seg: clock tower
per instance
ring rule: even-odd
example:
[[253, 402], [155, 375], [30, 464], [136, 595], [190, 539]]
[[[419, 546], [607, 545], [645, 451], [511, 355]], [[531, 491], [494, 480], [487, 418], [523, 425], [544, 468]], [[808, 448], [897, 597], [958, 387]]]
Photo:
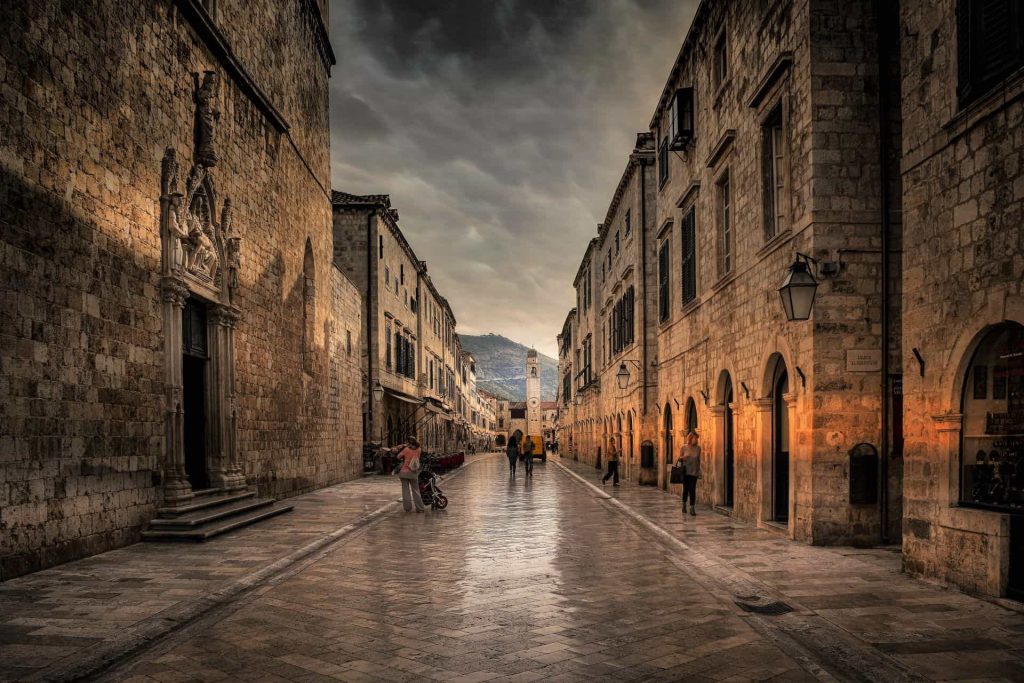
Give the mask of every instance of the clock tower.
[[543, 438], [542, 423], [540, 381], [540, 372], [538, 355], [536, 350], [530, 349], [527, 354], [526, 367], [526, 393], [527, 415], [527, 434], [538, 439]]

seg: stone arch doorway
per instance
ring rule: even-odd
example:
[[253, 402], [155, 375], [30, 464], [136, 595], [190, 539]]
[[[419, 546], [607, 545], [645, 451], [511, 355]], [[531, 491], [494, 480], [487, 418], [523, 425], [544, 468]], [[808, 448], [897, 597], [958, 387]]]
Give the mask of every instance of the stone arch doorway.
[[780, 356], [776, 356], [771, 369], [771, 391], [770, 395], [771, 429], [771, 496], [770, 519], [781, 524], [788, 524], [790, 501], [790, 470], [791, 430], [789, 410], [789, 380], [788, 369], [784, 360]]
[[671, 406], [667, 400], [663, 416], [663, 430], [662, 435], [664, 454], [663, 462], [667, 465], [662, 468], [665, 473], [663, 485], [667, 490], [668, 486], [668, 465], [673, 462], [674, 454], [674, 437], [673, 418]]
[[730, 373], [724, 369], [720, 375], [716, 393], [717, 404], [716, 412], [720, 419], [717, 435], [720, 443], [721, 461], [721, 502], [726, 507], [733, 507], [735, 496], [735, 441], [734, 388]]
[[1008, 321], [988, 328], [982, 335], [962, 376], [960, 399], [961, 422], [959, 452], [959, 505], [1009, 514], [1008, 563], [1006, 581], [1006, 597], [1024, 602], [1024, 493], [1024, 394], [1024, 324]]

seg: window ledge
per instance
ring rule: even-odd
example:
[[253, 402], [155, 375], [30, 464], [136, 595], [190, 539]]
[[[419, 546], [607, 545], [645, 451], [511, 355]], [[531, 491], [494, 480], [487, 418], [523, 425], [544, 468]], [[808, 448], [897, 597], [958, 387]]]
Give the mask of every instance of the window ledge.
[[681, 312], [684, 317], [688, 315], [699, 308], [702, 303], [702, 298], [699, 296], [695, 296], [692, 300], [684, 304]]
[[711, 293], [714, 294], [726, 287], [735, 280], [736, 276], [735, 269], [720, 278], [716, 283], [711, 286]]
[[969, 132], [985, 119], [996, 113], [1003, 107], [1024, 95], [1024, 68], [1021, 68], [1005, 78], [1000, 84], [956, 112], [942, 128], [949, 134], [948, 145]]
[[775, 235], [769, 240], [756, 252], [755, 257], [762, 258], [773, 252], [784, 244], [789, 242], [792, 237], [792, 230], [788, 227], [787, 229]]

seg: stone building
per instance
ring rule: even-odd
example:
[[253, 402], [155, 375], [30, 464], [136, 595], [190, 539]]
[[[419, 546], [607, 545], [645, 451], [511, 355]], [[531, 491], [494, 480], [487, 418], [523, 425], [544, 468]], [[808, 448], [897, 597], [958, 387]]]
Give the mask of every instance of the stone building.
[[[879, 32], [872, 2], [836, 4], [815, 0], [773, 3], [750, 1], [701, 3], [660, 97], [650, 127], [656, 149], [647, 248], [636, 255], [633, 272], [650, 274], [648, 293], [626, 313], [626, 347], [616, 335], [615, 288], [626, 289], [625, 266], [616, 266], [613, 234], [621, 229], [615, 202], [579, 266], [575, 355], [586, 357], [590, 337], [591, 370], [578, 369], [576, 421], [591, 424], [578, 447], [582, 459], [597, 461], [611, 438], [635, 461], [637, 446], [649, 441], [646, 480], [666, 487], [668, 470], [687, 430], [698, 430], [706, 457], [698, 497], [735, 516], [763, 524], [793, 538], [816, 543], [862, 543], [899, 538], [899, 467], [882, 406], [889, 402], [890, 374], [899, 375], [898, 306], [884, 306], [879, 285], [884, 251], [899, 248], [899, 221], [882, 215], [882, 194], [889, 193], [897, 166], [898, 127], [879, 128], [885, 100], [898, 94], [887, 51], [879, 68]], [[804, 253], [819, 282], [811, 321], [787, 321], [777, 290], [791, 268], [804, 269]], [[650, 419], [631, 431], [625, 418], [635, 413], [645, 384]], [[875, 486], [879, 471], [891, 473], [889, 486]]]
[[[647, 325], [654, 335], [657, 420], [640, 427], [657, 454], [659, 485], [685, 431], [697, 429], [705, 451], [698, 498], [734, 515], [812, 543], [901, 542], [908, 572], [935, 577], [973, 592], [1021, 599], [1024, 594], [1024, 173], [1020, 163], [1024, 53], [1014, 48], [1024, 40], [1020, 7], [1009, 1], [945, 0], [938, 3], [702, 2], [650, 123], [658, 144], [656, 224], [652, 231], [658, 318]], [[596, 330], [584, 304], [591, 274], [604, 257], [604, 231], [587, 248], [577, 278], [577, 312], [570, 313], [560, 336], [561, 430], [570, 434], [579, 458], [599, 459], [602, 435], [618, 408], [589, 396], [594, 370], [587, 374], [579, 362]], [[817, 290], [807, 317], [791, 315], [779, 304], [782, 279], [815, 277]], [[590, 393], [603, 394], [617, 390], [596, 370], [602, 381]], [[571, 375], [576, 381], [574, 401], [563, 381]]]
[[0, 579], [133, 542], [159, 511], [180, 527], [192, 510], [230, 501], [251, 520], [285, 509], [252, 500], [252, 493], [280, 498], [357, 476], [361, 469], [357, 397], [360, 318], [357, 290], [331, 264], [328, 80], [333, 58], [326, 31], [326, 2], [249, 2], [241, 22], [228, 3], [167, 0], [139, 3], [35, 1], [3, 4], [0, 19], [7, 39], [0, 43], [4, 95], [0, 104], [0, 128], [18, 133], [0, 140], [0, 243], [4, 265], [0, 388], [5, 424], [0, 440]]
[[[604, 221], [582, 260], [576, 282], [577, 306], [569, 313], [559, 338], [561, 383], [560, 451], [597, 466], [612, 443], [622, 455], [621, 475], [629, 480], [639, 477], [640, 434], [644, 433], [643, 423], [652, 424], [657, 378], [651, 363], [657, 338], [645, 322], [655, 317], [654, 280], [652, 231], [655, 215], [654, 134], [640, 133], [615, 191]], [[629, 375], [625, 388], [619, 388], [617, 376], [623, 367]], [[649, 481], [657, 476], [657, 471], [649, 463], [646, 475]]]
[[456, 320], [448, 301], [436, 290], [425, 263], [419, 259], [399, 226], [399, 217], [388, 195], [357, 195], [337, 191], [333, 193], [334, 263], [351, 278], [362, 295], [365, 342], [362, 347], [364, 435], [367, 441], [394, 445], [413, 435], [420, 439], [428, 451], [452, 451], [465, 448], [472, 440], [472, 406], [475, 387], [475, 365], [471, 356], [463, 351], [456, 329]]
[[[898, 93], [897, 52], [879, 38], [880, 19], [895, 24], [895, 16], [877, 17], [875, 2], [808, 2], [704, 2], [698, 10], [650, 123], [658, 141], [656, 233], [657, 267], [658, 458], [661, 484], [687, 430], [697, 429], [708, 455], [698, 496], [743, 518], [784, 530], [788, 537], [815, 543], [866, 543], [900, 539], [899, 453], [891, 448], [890, 375], [900, 375], [898, 306], [884, 301], [880, 281], [896, 279], [895, 269], [883, 274], [886, 253], [899, 248], [899, 215], [883, 214], [898, 168], [898, 126], [881, 125]], [[777, 291], [790, 269], [811, 271], [819, 281], [810, 321], [788, 320]], [[854, 451], [873, 462], [863, 471]]]
[[1024, 53], [1005, 49], [1024, 40], [1019, 2], [902, 2], [902, 203], [904, 227], [902, 298], [904, 449], [904, 564], [909, 571], [953, 583], [969, 591], [1024, 600], [1024, 287], [1024, 156]]

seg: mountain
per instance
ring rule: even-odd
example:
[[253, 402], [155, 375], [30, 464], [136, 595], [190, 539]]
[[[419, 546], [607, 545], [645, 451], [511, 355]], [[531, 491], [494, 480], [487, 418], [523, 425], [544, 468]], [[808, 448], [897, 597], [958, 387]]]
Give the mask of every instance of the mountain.
[[[476, 361], [477, 384], [479, 388], [503, 399], [514, 401], [525, 401], [526, 395], [525, 367], [528, 347], [499, 335], [489, 334], [476, 336], [459, 334], [463, 348], [473, 354]], [[555, 401], [558, 381], [558, 364], [556, 360], [543, 354], [538, 353], [541, 378], [541, 401]]]

